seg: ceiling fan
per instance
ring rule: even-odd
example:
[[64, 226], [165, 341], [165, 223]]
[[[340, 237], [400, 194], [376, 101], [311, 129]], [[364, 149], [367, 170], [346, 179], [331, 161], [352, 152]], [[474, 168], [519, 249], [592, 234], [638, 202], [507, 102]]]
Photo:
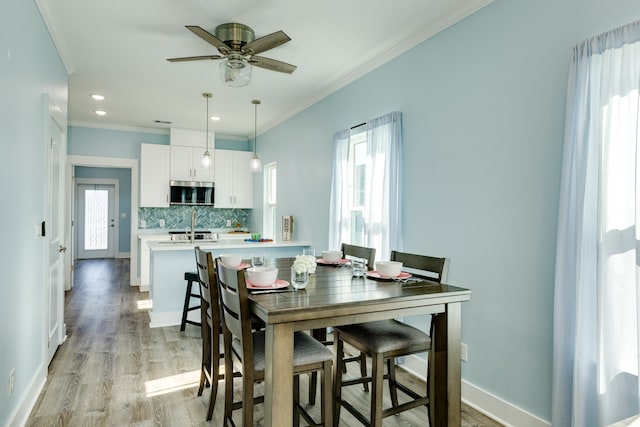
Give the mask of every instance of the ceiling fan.
[[205, 41], [217, 48], [219, 55], [210, 55], [170, 58], [166, 61], [175, 62], [222, 59], [223, 61], [220, 65], [220, 72], [223, 83], [229, 86], [244, 86], [249, 83], [251, 76], [251, 65], [274, 71], [291, 74], [297, 67], [288, 63], [256, 55], [281, 45], [291, 40], [289, 36], [282, 31], [278, 31], [256, 39], [254, 31], [246, 25], [237, 23], [224, 23], [215, 28], [215, 35], [198, 26], [185, 26], [191, 31]]

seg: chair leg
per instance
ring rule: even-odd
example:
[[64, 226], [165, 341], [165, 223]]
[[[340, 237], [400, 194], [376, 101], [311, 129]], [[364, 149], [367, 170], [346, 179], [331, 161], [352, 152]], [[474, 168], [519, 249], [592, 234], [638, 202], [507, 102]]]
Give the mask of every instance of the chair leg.
[[201, 327], [202, 349], [202, 357], [200, 383], [197, 395], [201, 396], [205, 387], [210, 387], [209, 378], [211, 375], [211, 353], [209, 347], [211, 336], [211, 331], [208, 325], [206, 317], [206, 304], [202, 310], [201, 308]]
[[[323, 427], [328, 427], [331, 419], [332, 421], [333, 399], [331, 383], [332, 377], [332, 361], [326, 361], [323, 365], [323, 370], [321, 380], [321, 423]], [[334, 421], [333, 425], [335, 425]]]
[[[364, 352], [360, 352], [360, 358], [359, 362], [360, 368], [361, 377], [363, 378], [367, 376], [366, 354]], [[369, 387], [368, 382], [364, 382], [363, 385], [363, 389], [365, 392], [369, 392]]]
[[394, 408], [398, 406], [398, 399], [396, 383], [395, 364], [395, 358], [387, 358], [387, 367], [389, 379], [389, 388], [392, 405]]
[[180, 330], [182, 332], [186, 331], [185, 330], [186, 323], [189, 306], [192, 290], [193, 281], [189, 280], [187, 282], [187, 286], [186, 290], [182, 316]]
[[234, 379], [233, 370], [233, 361], [230, 355], [231, 353], [230, 345], [228, 349], [225, 344], [225, 359], [224, 363], [225, 369], [225, 397], [224, 416], [224, 420], [223, 424], [225, 427], [232, 418], [233, 406], [233, 393], [234, 395], [233, 387]]
[[242, 426], [253, 426], [254, 389], [254, 377], [252, 372], [246, 372], [251, 371], [250, 367], [249, 369], [244, 370], [242, 378], [243, 387], [242, 394]]
[[216, 401], [219, 378], [220, 374], [219, 373], [219, 334], [209, 334], [213, 335], [210, 340], [211, 344], [209, 348], [211, 364], [210, 363], [211, 375], [211, 387], [209, 404], [207, 416], [206, 420], [209, 421], [212, 419]]
[[340, 418], [341, 400], [342, 376], [344, 365], [343, 357], [344, 357], [343, 351], [344, 349], [343, 343], [336, 331], [334, 331], [334, 363], [333, 372], [334, 376], [333, 389], [334, 389], [333, 396], [333, 427], [338, 427]]
[[317, 372], [314, 371], [309, 374], [308, 400], [309, 405], [315, 405], [316, 401], [317, 387]]
[[299, 427], [300, 423], [300, 418], [301, 416], [299, 407], [300, 403], [299, 391], [300, 387], [300, 376], [295, 374], [293, 382], [293, 427]]
[[384, 360], [381, 353], [372, 354], [372, 377], [371, 396], [370, 419], [370, 427], [382, 427], [382, 398], [383, 388], [384, 366]]

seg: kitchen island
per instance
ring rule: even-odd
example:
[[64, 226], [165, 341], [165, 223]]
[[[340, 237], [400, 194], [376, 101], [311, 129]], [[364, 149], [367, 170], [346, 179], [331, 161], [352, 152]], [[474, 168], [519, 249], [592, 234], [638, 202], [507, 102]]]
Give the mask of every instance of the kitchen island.
[[[184, 273], [188, 271], [196, 271], [194, 247], [199, 245], [202, 250], [211, 251], [214, 257], [223, 253], [240, 253], [248, 263], [252, 254], [264, 254], [266, 258], [291, 257], [302, 253], [302, 248], [311, 245], [307, 242], [297, 241], [248, 242], [237, 239], [229, 240], [221, 239], [217, 241], [196, 241], [196, 243], [176, 241], [151, 241], [147, 243], [150, 251], [149, 295], [151, 300], [150, 321], [150, 327], [160, 327], [176, 325], [180, 324], [185, 295], [186, 283], [184, 279]], [[199, 313], [190, 312], [190, 319], [199, 321]]]

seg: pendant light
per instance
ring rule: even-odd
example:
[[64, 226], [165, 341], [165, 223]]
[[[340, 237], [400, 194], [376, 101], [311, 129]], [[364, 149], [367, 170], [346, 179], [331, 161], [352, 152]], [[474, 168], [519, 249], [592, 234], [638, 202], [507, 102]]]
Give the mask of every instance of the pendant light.
[[250, 162], [250, 172], [262, 172], [262, 164], [260, 158], [259, 159], [256, 152], [257, 144], [257, 106], [262, 102], [259, 100], [252, 100], [252, 105], [253, 103], [255, 107], [254, 126], [254, 154]]
[[202, 95], [206, 100], [206, 136], [205, 134], [206, 142], [206, 147], [205, 151], [201, 160], [202, 165], [206, 168], [210, 167], [211, 161], [211, 157], [209, 151], [209, 99], [212, 97], [212, 93], [203, 93]]

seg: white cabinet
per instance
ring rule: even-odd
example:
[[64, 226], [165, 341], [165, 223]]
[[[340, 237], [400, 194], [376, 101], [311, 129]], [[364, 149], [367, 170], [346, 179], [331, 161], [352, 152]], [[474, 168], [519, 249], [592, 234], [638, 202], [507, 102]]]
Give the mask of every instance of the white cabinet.
[[227, 150], [215, 150], [214, 162], [215, 180], [215, 208], [237, 208], [248, 209], [253, 208], [253, 177], [249, 167], [252, 156], [251, 152]]
[[[214, 180], [213, 162], [208, 168], [203, 166], [201, 161], [204, 153], [207, 148], [206, 132], [197, 130], [190, 129], [170, 128], [170, 134], [171, 156], [171, 180], [188, 181], [200, 181], [209, 182]], [[209, 132], [209, 142], [208, 147], [212, 157], [214, 156], [215, 136], [214, 132]]]
[[[171, 180], [188, 181], [200, 181], [209, 182], [213, 181], [214, 177], [213, 171], [214, 167], [213, 162], [207, 167], [202, 166], [202, 159], [205, 149], [183, 146], [172, 146], [170, 150], [171, 152]], [[209, 150], [213, 158], [214, 150]]]
[[141, 144], [140, 192], [140, 207], [169, 207], [170, 176], [169, 174], [170, 162], [170, 147], [166, 145], [150, 144]]

